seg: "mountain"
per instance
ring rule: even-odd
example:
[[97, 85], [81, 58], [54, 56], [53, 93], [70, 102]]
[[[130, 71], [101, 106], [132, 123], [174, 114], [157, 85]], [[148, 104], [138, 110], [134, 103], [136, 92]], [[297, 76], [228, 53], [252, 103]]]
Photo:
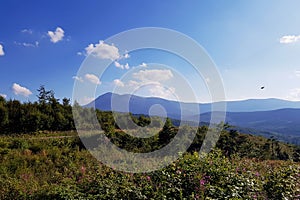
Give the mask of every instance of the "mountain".
[[[244, 112], [226, 112], [226, 121], [231, 125], [252, 128], [267, 131], [273, 132], [284, 133], [288, 135], [300, 135], [300, 109], [293, 109], [288, 108], [284, 109], [281, 109], [269, 111]], [[209, 121], [211, 113], [206, 113], [201, 115], [200, 119], [205, 122]]]
[[[262, 135], [268, 137], [272, 136], [280, 140], [296, 144], [300, 144], [300, 109], [285, 108], [287, 109], [282, 109], [267, 111], [242, 112], [226, 112], [226, 122], [242, 132], [247, 133], [258, 135]], [[200, 120], [204, 122], [209, 122], [212, 113], [205, 113], [200, 115]]]
[[[294, 143], [295, 138], [300, 144], [300, 102], [295, 102], [277, 99], [249, 99], [251, 100], [235, 101], [231, 101], [227, 102], [226, 120], [229, 124], [234, 126], [242, 132], [267, 136], [271, 136]], [[206, 123], [210, 121], [211, 111], [211, 104], [184, 103], [153, 97], [142, 97], [128, 94], [122, 95], [110, 93], [105, 94], [100, 96], [94, 101], [85, 106], [87, 107], [91, 107], [95, 104], [95, 108], [106, 111], [128, 112], [129, 111], [134, 114], [152, 115], [163, 116], [159, 111], [149, 113], [149, 109], [154, 105], [159, 104], [165, 109], [168, 117], [177, 120], [183, 119], [187, 121], [193, 121], [200, 117], [200, 121]], [[112, 110], [111, 102], [114, 104], [113, 109]], [[130, 105], [127, 109], [125, 105]], [[183, 114], [181, 109], [184, 109]], [[199, 109], [200, 113], [196, 111]]]
[[[127, 95], [129, 94], [122, 95], [111, 93], [107, 93], [100, 96], [94, 101], [86, 105], [85, 107], [93, 107], [95, 104], [95, 108], [100, 110], [107, 111], [127, 112], [129, 111], [134, 114], [140, 114], [149, 115], [149, 111], [152, 106], [156, 105], [160, 105], [164, 108], [166, 112], [168, 117], [176, 119], [180, 119], [181, 113], [181, 103], [174, 101], [170, 101], [165, 99], [152, 97], [143, 97], [132, 95]], [[184, 103], [184, 107], [186, 108], [186, 115], [192, 116], [196, 114], [191, 107], [200, 106], [197, 104], [188, 104]], [[206, 113], [211, 109], [205, 109]], [[160, 115], [160, 113], [156, 111], [156, 115]], [[125, 105], [130, 105], [128, 106]]]
[[[86, 107], [91, 107], [95, 104], [95, 108], [106, 111], [111, 111], [112, 109], [111, 103], [113, 98], [114, 107], [113, 111], [123, 112], [127, 112], [128, 110], [125, 109], [126, 105], [129, 105], [129, 111], [133, 113], [136, 114], [148, 114], [150, 109], [152, 105], [158, 104], [165, 108], [168, 114], [169, 115], [178, 118], [180, 115], [181, 111], [180, 107], [185, 108], [185, 115], [195, 115], [199, 114], [196, 109], [200, 109], [200, 114], [206, 113], [211, 111], [211, 103], [186, 103], [168, 100], [160, 98], [154, 97], [141, 97], [139, 96], [126, 94], [122, 95], [111, 93], [107, 93], [100, 96], [94, 101], [86, 105]], [[274, 110], [288, 108], [300, 108], [300, 101], [296, 102], [271, 98], [269, 99], [253, 99], [237, 101], [227, 101], [227, 112], [242, 112], [265, 111]]]

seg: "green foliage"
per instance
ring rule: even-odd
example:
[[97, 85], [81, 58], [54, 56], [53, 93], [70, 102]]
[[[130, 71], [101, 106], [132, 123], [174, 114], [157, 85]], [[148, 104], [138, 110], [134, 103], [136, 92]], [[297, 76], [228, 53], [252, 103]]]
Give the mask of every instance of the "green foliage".
[[[167, 118], [163, 126], [161, 118], [130, 114], [128, 121], [128, 116], [81, 107], [76, 102], [73, 106], [76, 126], [87, 132], [86, 140], [94, 142], [96, 149], [99, 135], [93, 135], [88, 131], [94, 127], [93, 117], [96, 116], [105, 134], [115, 145], [132, 152], [148, 152], [160, 149], [172, 140], [183, 141], [192, 143], [187, 153], [183, 154], [181, 158], [169, 166], [157, 171], [149, 173], [134, 174], [115, 171], [98, 162], [91, 155], [84, 147], [76, 132], [54, 132], [58, 131], [66, 131], [75, 129], [70, 100], [65, 98], [60, 102], [54, 95], [54, 91], [47, 91], [43, 85], [38, 90], [38, 101], [24, 103], [14, 100], [7, 101], [0, 96], [0, 132], [5, 136], [0, 136], [0, 199], [300, 199], [300, 148], [282, 143], [273, 138], [269, 139], [242, 134], [234, 130], [222, 131], [215, 150], [200, 159], [198, 153], [205, 138], [208, 130], [208, 126], [196, 127], [185, 126], [180, 128], [173, 125], [171, 120]], [[146, 136], [150, 135], [150, 137], [141, 138], [133, 137], [141, 132]], [[192, 131], [196, 131], [196, 136], [193, 141], [189, 137]], [[126, 130], [121, 130], [119, 126], [126, 127]], [[174, 136], [179, 133], [185, 133], [178, 137]], [[178, 146], [178, 153], [182, 152]]]
[[300, 184], [299, 180], [300, 164], [292, 161], [284, 161], [260, 160], [251, 158], [242, 158], [235, 154], [230, 157], [226, 157], [221, 150], [214, 150], [204, 158], [200, 159], [198, 153], [185, 153], [181, 158], [165, 168], [154, 172], [135, 174], [115, 171], [98, 162], [84, 148], [80, 148], [80, 140], [76, 137], [60, 138], [60, 133], [49, 137], [40, 136], [34, 137], [24, 136], [17, 139], [13, 137], [0, 137], [0, 150], [7, 149], [5, 154], [0, 153], [0, 199], [298, 199], [300, 194]]
[[30, 133], [47, 130], [52, 131], [62, 131], [71, 130], [75, 129], [72, 113], [72, 108], [69, 103], [69, 99], [63, 99], [63, 103], [61, 105], [58, 99], [55, 98], [53, 91], [47, 91], [42, 85], [38, 91], [39, 93], [38, 98], [38, 102], [30, 103], [32, 102], [22, 103], [16, 100], [11, 100], [7, 101], [2, 97], [0, 97], [0, 134], [25, 133]]

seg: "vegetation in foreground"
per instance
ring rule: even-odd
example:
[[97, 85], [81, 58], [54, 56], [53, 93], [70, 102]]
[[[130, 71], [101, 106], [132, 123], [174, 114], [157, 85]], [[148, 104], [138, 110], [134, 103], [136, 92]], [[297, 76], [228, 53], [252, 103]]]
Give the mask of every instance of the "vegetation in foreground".
[[[300, 199], [300, 147], [281, 143], [273, 138], [269, 139], [250, 135], [241, 134], [234, 130], [222, 131], [217, 144], [217, 149], [213, 151], [203, 159], [199, 158], [198, 152], [204, 140], [207, 127], [203, 126], [196, 129], [196, 136], [193, 140], [188, 152], [183, 154], [180, 159], [169, 166], [155, 172], [134, 174], [116, 171], [98, 162], [85, 148], [75, 131], [68, 131], [75, 129], [72, 113], [72, 109], [68, 99], [63, 99], [62, 104], [54, 96], [54, 92], [45, 90], [43, 86], [39, 89], [38, 101], [33, 103], [21, 103], [15, 100], [7, 101], [0, 96], [0, 163], [0, 199]], [[178, 130], [168, 118], [160, 133], [148, 138], [135, 138], [120, 130], [115, 121], [112, 113], [82, 108], [75, 104], [78, 108], [74, 114], [87, 117], [96, 112], [98, 120], [106, 134], [115, 145], [132, 152], [147, 152], [162, 148], [175, 136]], [[131, 116], [134, 123], [141, 127], [145, 127], [151, 122], [147, 116]], [[76, 121], [83, 130], [89, 130], [91, 124]], [[127, 120], [122, 115], [118, 115], [118, 122], [126, 126]], [[97, 135], [85, 136], [85, 139], [97, 141]], [[162, 126], [160, 119], [154, 118], [155, 123], [158, 127]], [[196, 127], [184, 127], [188, 130]]]
[[261, 160], [254, 158], [241, 157], [234, 153], [229, 157], [224, 155], [220, 149], [212, 152], [204, 159], [199, 159], [198, 153], [186, 153], [177, 161], [167, 167], [155, 172], [135, 174], [116, 171], [103, 165], [93, 158], [87, 150], [83, 148], [79, 138], [72, 133], [64, 133], [72, 137], [62, 138], [53, 134], [47, 138], [43, 136], [23, 136], [17, 137], [4, 136], [0, 138], [0, 199], [300, 199], [300, 163], [292, 161], [268, 160]]

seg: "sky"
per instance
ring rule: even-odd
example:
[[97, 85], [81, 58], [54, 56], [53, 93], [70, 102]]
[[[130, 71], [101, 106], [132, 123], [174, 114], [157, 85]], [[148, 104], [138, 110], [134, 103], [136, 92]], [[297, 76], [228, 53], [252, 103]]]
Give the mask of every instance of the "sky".
[[[177, 31], [189, 37], [202, 46], [204, 50], [214, 63], [220, 75], [227, 100], [255, 99], [276, 98], [296, 101], [300, 101], [300, 14], [299, 10], [300, 0], [263, 0], [242, 1], [230, 0], [208, 1], [191, 0], [187, 1], [171, 0], [162, 1], [158, 0], [141, 0], [121, 1], [111, 0], [61, 1], [53, 0], [48, 2], [42, 1], [32, 1], [0, 0], [0, 95], [8, 99], [17, 99], [21, 101], [36, 101], [37, 89], [43, 84], [47, 89], [54, 90], [57, 98], [72, 98], [75, 83], [88, 85], [96, 88], [95, 96], [83, 94], [81, 99], [76, 99], [83, 104], [89, 102], [96, 96], [113, 90], [120, 93], [133, 92], [139, 95], [175, 99], [176, 95], [181, 95], [181, 101], [189, 101], [208, 102], [213, 101], [210, 94], [214, 92], [207, 89], [207, 84], [215, 82], [216, 80], [195, 75], [192, 65], [181, 58], [168, 52], [151, 49], [127, 52], [116, 44], [106, 42], [108, 38], [125, 31], [132, 29], [146, 27], [159, 27]], [[89, 57], [93, 59], [105, 60], [111, 63], [102, 77], [87, 71], [83, 74], [78, 73]], [[190, 92], [186, 91], [187, 87], [193, 88]], [[187, 82], [186, 87], [181, 86]]]

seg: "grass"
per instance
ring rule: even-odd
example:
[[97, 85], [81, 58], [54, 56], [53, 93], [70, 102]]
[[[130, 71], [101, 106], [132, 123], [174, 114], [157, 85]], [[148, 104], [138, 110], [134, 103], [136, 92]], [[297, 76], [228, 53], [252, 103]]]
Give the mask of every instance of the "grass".
[[224, 156], [219, 149], [214, 151], [201, 160], [197, 153], [185, 153], [181, 158], [170, 165], [160, 170], [148, 173], [128, 173], [116, 171], [97, 161], [82, 145], [75, 132], [58, 132], [52, 133], [45, 132], [34, 135], [0, 136], [0, 199], [300, 199], [300, 163], [289, 161], [261, 160], [254, 158], [242, 158], [234, 154], [229, 158]]

